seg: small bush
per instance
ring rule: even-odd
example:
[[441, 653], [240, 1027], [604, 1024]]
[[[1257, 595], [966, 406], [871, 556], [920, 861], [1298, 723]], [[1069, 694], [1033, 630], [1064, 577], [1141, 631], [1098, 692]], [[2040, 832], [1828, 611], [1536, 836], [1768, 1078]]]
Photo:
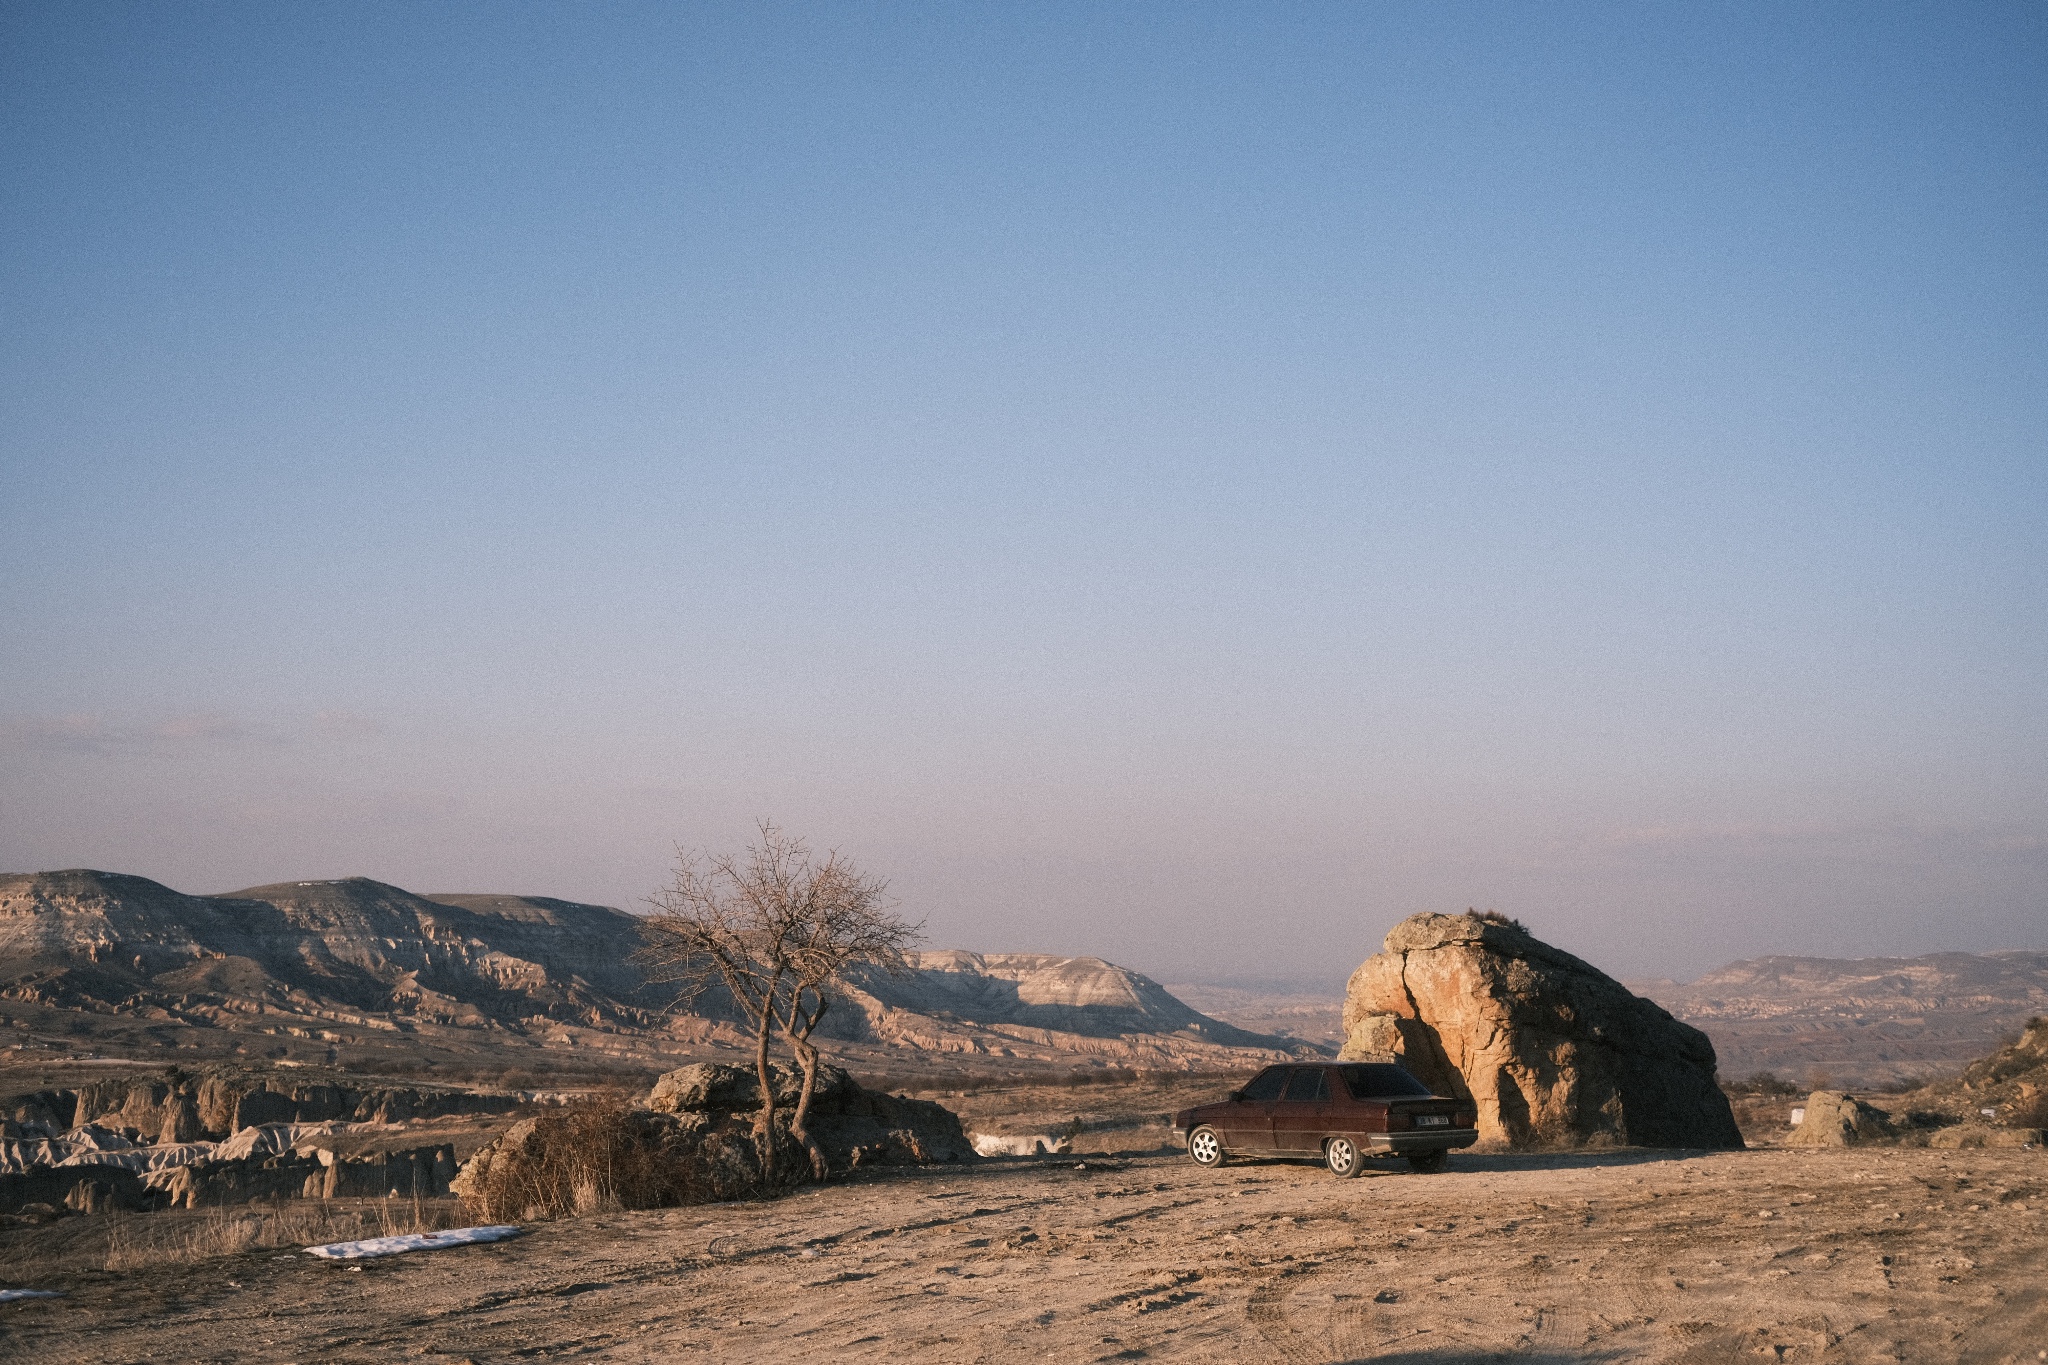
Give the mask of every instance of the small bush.
[[1474, 908], [1468, 908], [1464, 915], [1483, 923], [1489, 923], [1511, 928], [1524, 933], [1529, 932], [1525, 924], [1496, 910], [1479, 911]]
[[510, 1138], [486, 1160], [462, 1195], [464, 1204], [485, 1220], [526, 1220], [608, 1210], [666, 1207], [719, 1197], [705, 1171], [667, 1149], [660, 1136], [657, 1117], [629, 1110], [618, 1095], [604, 1095], [579, 1100], [533, 1118], [531, 1130], [515, 1143]]

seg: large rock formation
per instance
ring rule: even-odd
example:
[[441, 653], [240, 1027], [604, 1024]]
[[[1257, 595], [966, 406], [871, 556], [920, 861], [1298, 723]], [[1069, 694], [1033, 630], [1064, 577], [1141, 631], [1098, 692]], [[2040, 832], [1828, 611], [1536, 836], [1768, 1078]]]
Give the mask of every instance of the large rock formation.
[[1383, 952], [1368, 959], [1350, 978], [1345, 1007], [1345, 1060], [1398, 1060], [1436, 1090], [1475, 1101], [1482, 1142], [1498, 1146], [1607, 1145], [1730, 1148], [1743, 1145], [1728, 1102], [1717, 1085], [1715, 1053], [1709, 1039], [1590, 965], [1532, 937], [1520, 926], [1495, 916], [1424, 914], [1406, 919], [1386, 936]]

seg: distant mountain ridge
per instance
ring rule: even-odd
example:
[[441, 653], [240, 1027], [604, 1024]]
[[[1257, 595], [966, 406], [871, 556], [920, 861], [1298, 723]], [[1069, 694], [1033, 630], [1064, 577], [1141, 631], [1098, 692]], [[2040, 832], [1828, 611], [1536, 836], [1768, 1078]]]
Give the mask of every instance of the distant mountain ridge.
[[457, 898], [445, 903], [366, 879], [285, 883], [216, 896], [189, 896], [144, 878], [84, 870], [0, 877], [0, 996], [64, 1007], [161, 1011], [181, 1020], [218, 1025], [241, 1021], [254, 1007], [361, 1025], [373, 1014], [455, 1025], [509, 1024], [537, 1017], [588, 1023], [642, 1024], [655, 1000], [626, 958], [640, 940], [632, 917], [604, 907], [513, 897]]
[[[85, 870], [0, 876], [0, 1000], [191, 1026], [329, 1039], [425, 1026], [549, 1036], [568, 1025], [614, 1035], [672, 1034], [681, 1022], [694, 1022], [699, 1040], [718, 1037], [718, 1001], [703, 1002], [694, 1021], [677, 1021], [665, 1009], [669, 993], [646, 979], [632, 957], [642, 941], [638, 919], [616, 909], [541, 897], [462, 894], [420, 895], [365, 878], [281, 883], [215, 896], [190, 896], [141, 877]], [[1086, 1055], [1125, 1065], [1244, 1065], [1245, 1051], [1286, 1056], [1300, 1045], [1232, 1027], [1194, 1011], [1148, 978], [1096, 958], [930, 951], [914, 955], [907, 975], [859, 971], [822, 1031], [843, 1042], [989, 1056]]]
[[946, 1050], [946, 1044], [917, 1019], [967, 1026], [1029, 1041], [1042, 1041], [1052, 1035], [1100, 1040], [1156, 1037], [1224, 1047], [1293, 1050], [1288, 1040], [1243, 1030], [1195, 1011], [1152, 979], [1098, 958], [1019, 953], [982, 954], [951, 950], [908, 953], [911, 973], [897, 978], [869, 968], [855, 973], [849, 994], [863, 1024], [838, 1036], [884, 1039], [930, 1034], [916, 1045]]
[[1722, 1076], [1737, 1077], [1770, 1069], [1804, 1082], [1817, 1073], [1837, 1083], [1867, 1084], [1915, 1078], [1957, 1069], [1986, 1054], [2033, 1015], [2048, 1014], [2048, 952], [2015, 950], [1983, 954], [1939, 953], [1910, 958], [1840, 959], [1775, 955], [1730, 963], [1690, 983], [1636, 982], [1630, 986], [1709, 1034], [1720, 1056]]

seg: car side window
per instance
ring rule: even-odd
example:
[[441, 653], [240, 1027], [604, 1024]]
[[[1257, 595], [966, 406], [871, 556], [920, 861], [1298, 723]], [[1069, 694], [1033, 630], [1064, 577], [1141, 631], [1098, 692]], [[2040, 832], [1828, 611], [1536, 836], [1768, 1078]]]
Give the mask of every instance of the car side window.
[[1296, 1103], [1320, 1102], [1326, 1099], [1328, 1094], [1325, 1071], [1319, 1067], [1296, 1069], [1286, 1089], [1286, 1101]]
[[1279, 1096], [1288, 1074], [1288, 1068], [1268, 1068], [1246, 1085], [1241, 1092], [1245, 1100], [1259, 1102], [1272, 1101]]

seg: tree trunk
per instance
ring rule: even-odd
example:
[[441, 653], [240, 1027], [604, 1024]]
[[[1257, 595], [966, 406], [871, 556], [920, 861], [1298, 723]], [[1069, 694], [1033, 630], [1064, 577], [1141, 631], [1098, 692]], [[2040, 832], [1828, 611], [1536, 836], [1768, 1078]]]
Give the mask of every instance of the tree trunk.
[[807, 1040], [823, 1014], [827, 1005], [822, 1000], [817, 1012], [805, 1021], [800, 1032], [792, 1028], [789, 1039], [802, 1071], [802, 1079], [798, 1099], [791, 1119], [791, 1134], [807, 1151], [815, 1179], [822, 1181], [829, 1176], [829, 1165], [822, 1147], [809, 1133], [806, 1124], [809, 1108], [814, 1095], [819, 1057], [818, 1049]]
[[756, 1021], [757, 1039], [756, 1069], [762, 1103], [756, 1122], [756, 1139], [764, 1186], [777, 1183], [779, 1146], [775, 1130], [776, 1102], [769, 1060], [771, 1029], [774, 1018], [773, 984], [766, 993]]

